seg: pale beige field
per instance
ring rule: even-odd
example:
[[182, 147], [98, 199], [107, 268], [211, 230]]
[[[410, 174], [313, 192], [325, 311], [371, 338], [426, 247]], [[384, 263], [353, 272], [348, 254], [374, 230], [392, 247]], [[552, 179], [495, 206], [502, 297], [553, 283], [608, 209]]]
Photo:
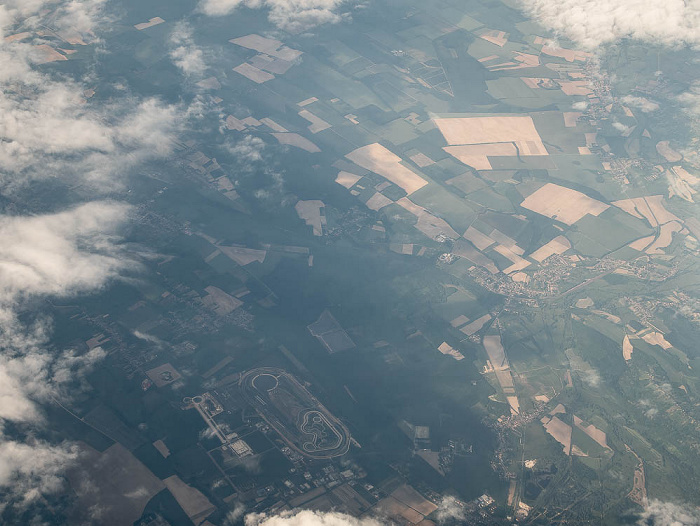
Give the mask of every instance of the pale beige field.
[[256, 34], [252, 34], [246, 36], [230, 40], [231, 43], [266, 54], [273, 57], [288, 61], [292, 61], [301, 56], [303, 52], [290, 48], [284, 45], [280, 41], [270, 38], [266, 38]]
[[669, 246], [673, 238], [673, 234], [682, 230], [682, 226], [677, 222], [673, 221], [660, 226], [660, 231], [658, 236], [654, 242], [645, 250], [646, 253], [652, 255], [659, 255], [664, 254], [663, 249]]
[[277, 132], [283, 133], [288, 131], [288, 130], [270, 118], [266, 117], [260, 119], [260, 122], [264, 124], [274, 131]]
[[610, 449], [610, 448], [607, 444], [607, 440], [606, 433], [595, 426], [591, 424], [587, 426], [583, 424], [583, 420], [575, 415], [573, 417], [574, 423], [578, 428], [591, 438], [603, 448]]
[[547, 433], [549, 434], [563, 446], [563, 452], [567, 455], [569, 455], [571, 450], [571, 445], [572, 427], [554, 416], [555, 417], [543, 417], [541, 420]]
[[435, 123], [449, 145], [472, 145], [492, 143], [510, 143], [515, 142], [518, 146], [521, 155], [548, 155], [534, 124], [531, 117], [526, 115], [516, 116], [460, 117], [434, 118]]
[[547, 243], [528, 256], [540, 263], [549, 257], [554, 254], [562, 254], [572, 247], [567, 238], [563, 236], [558, 236]]
[[565, 127], [575, 127], [577, 124], [577, 119], [583, 114], [580, 112], [563, 112], [563, 116]]
[[153, 17], [147, 22], [141, 23], [134, 25], [135, 28], [140, 31], [160, 24], [165, 22], [165, 20], [160, 17]]
[[464, 164], [472, 167], [477, 170], [491, 170], [492, 166], [489, 161], [488, 156], [516, 156], [517, 152], [514, 143], [497, 143], [475, 144], [449, 146], [442, 148], [448, 153]]
[[221, 316], [225, 316], [243, 304], [242, 301], [228, 294], [219, 288], [213, 286], [209, 286], [204, 289], [208, 294], [202, 298], [203, 303]]
[[288, 133], [271, 133], [281, 144], [283, 144], [296, 147], [312, 153], [316, 153], [321, 151], [317, 145], [299, 134], [290, 132]]
[[446, 221], [433, 215], [421, 206], [415, 204], [406, 197], [398, 200], [396, 203], [419, 218], [414, 227], [430, 238], [434, 239], [441, 234], [446, 236], [452, 239], [456, 239], [460, 237]]
[[384, 207], [389, 205], [393, 203], [389, 198], [378, 192], [374, 192], [376, 193], [364, 204], [372, 210], [377, 211]]
[[415, 164], [421, 168], [434, 164], [434, 161], [426, 155], [422, 153], [419, 153], [409, 157]]
[[295, 206], [295, 209], [300, 219], [304, 220], [306, 224], [312, 227], [313, 236], [323, 236], [323, 227], [326, 223], [326, 217], [321, 215], [321, 209], [325, 207], [325, 204], [319, 200], [299, 200]]
[[240, 265], [243, 266], [247, 265], [255, 261], [262, 263], [266, 256], [266, 250], [253, 249], [245, 247], [230, 247], [217, 245], [217, 247], [223, 254]]
[[670, 147], [669, 141], [662, 141], [656, 144], [656, 148], [657, 152], [665, 158], [669, 162], [676, 162], [680, 161], [683, 157], [679, 152]]
[[560, 221], [568, 225], [572, 225], [587, 214], [597, 216], [610, 206], [574, 190], [551, 183], [548, 183], [528, 196], [521, 204], [521, 206], [540, 214]]
[[307, 110], [302, 110], [297, 114], [311, 123], [308, 127], [309, 131], [313, 134], [320, 132], [331, 127], [329, 123]]
[[568, 61], [571, 62], [577, 61], [584, 62], [593, 56], [591, 53], [566, 49], [549, 45], [544, 45], [541, 50], [543, 54], [551, 56], [563, 58]]
[[391, 496], [397, 500], [417, 511], [423, 515], [428, 515], [437, 509], [438, 506], [426, 499], [411, 486], [406, 484], [404, 484], [392, 492]]
[[615, 201], [611, 204], [638, 218], [646, 220], [652, 228], [671, 221], [680, 221], [679, 218], [670, 212], [665, 208], [662, 195], [653, 195], [655, 196], [641, 197]]
[[490, 237], [484, 234], [475, 228], [470, 225], [467, 230], [463, 235], [463, 237], [472, 243], [478, 250], [484, 250], [496, 242]]
[[460, 329], [460, 331], [469, 336], [479, 331], [491, 318], [491, 314], [486, 314], [475, 320], [468, 325]]
[[464, 315], [460, 315], [452, 320], [450, 323], [452, 327], [457, 328], [468, 323], [469, 322], [469, 318]]
[[177, 475], [173, 475], [163, 480], [163, 482], [193, 523], [197, 525], [201, 524], [207, 516], [217, 509], [200, 491], [184, 483]]
[[505, 370], [509, 368], [509, 366], [502, 343], [501, 342], [500, 336], [494, 335], [489, 335], [484, 337], [483, 342], [484, 347], [486, 350], [490, 360], [496, 370]]
[[506, 32], [495, 30], [489, 30], [479, 35], [479, 37], [486, 41], [498, 46], [503, 47], [508, 41]]
[[653, 345], [657, 345], [661, 347], [665, 350], [672, 348], [672, 346], [665, 338], [663, 334], [659, 332], [654, 331], [647, 334], [642, 337], [646, 342]]
[[307, 99], [306, 99], [296, 104], [299, 105], [297, 106], [303, 107], [313, 103], [314, 102], [318, 101], [318, 98], [314, 97], [312, 97]]
[[446, 342], [442, 342], [438, 347], [438, 350], [443, 354], [452, 356], [454, 358], [459, 361], [465, 358], [459, 351], [455, 349]]
[[622, 345], [623, 358], [627, 361], [631, 360], [632, 355], [634, 349], [632, 344], [628, 335], [625, 335]]
[[426, 180], [400, 163], [401, 158], [393, 153], [383, 146], [378, 143], [374, 143], [355, 150], [346, 155], [349, 160], [362, 167], [378, 174], [405, 190], [409, 195], [428, 184]]
[[267, 72], [263, 71], [248, 63], [243, 63], [238, 66], [234, 67], [232, 70], [244, 76], [254, 82], [260, 84], [266, 82], [275, 78], [275, 76]]
[[335, 182], [343, 186], [348, 189], [355, 185], [362, 177], [352, 173], [345, 171], [340, 171], [336, 177]]

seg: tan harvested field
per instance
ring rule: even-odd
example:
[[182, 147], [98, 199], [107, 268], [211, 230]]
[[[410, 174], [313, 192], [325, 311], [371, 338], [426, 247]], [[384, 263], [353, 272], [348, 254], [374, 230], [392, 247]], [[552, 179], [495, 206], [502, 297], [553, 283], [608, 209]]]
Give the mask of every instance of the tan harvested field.
[[480, 38], [500, 47], [503, 47], [508, 41], [506, 32], [496, 30], [489, 30], [479, 35]]
[[200, 491], [184, 483], [176, 474], [163, 480], [164, 483], [170, 492], [175, 498], [178, 503], [195, 525], [201, 524], [216, 508]]
[[135, 28], [140, 31], [160, 24], [165, 22], [165, 20], [160, 17], [153, 17], [147, 22], [141, 23], [134, 25]]
[[234, 67], [232, 70], [244, 76], [254, 82], [260, 84], [266, 82], [275, 78], [275, 76], [252, 65], [248, 63], [243, 63], [238, 66]]
[[169, 363], [167, 363], [146, 371], [146, 375], [150, 378], [157, 387], [162, 387], [174, 382], [182, 377], [178, 371]]
[[585, 297], [587, 298], [582, 298], [577, 300], [575, 304], [576, 308], [582, 308], [582, 309], [590, 307], [594, 305], [594, 301], [589, 297]]
[[11, 35], [4, 37], [4, 41], [9, 43], [14, 42], [20, 41], [30, 37], [33, 34], [29, 32], [22, 32]]
[[516, 116], [460, 117], [436, 118], [435, 123], [449, 145], [472, 145], [492, 143], [516, 143], [521, 155], [549, 155], [536, 129], [531, 117], [526, 115]]
[[591, 312], [595, 314], [604, 318], [613, 323], [620, 324], [622, 319], [618, 316], [605, 311], [596, 309], [592, 309]]
[[438, 349], [442, 354], [451, 356], [457, 360], [462, 360], [464, 357], [459, 351], [455, 349], [446, 342], [442, 342], [438, 347]]
[[558, 236], [541, 247], [531, 254], [529, 257], [540, 263], [549, 257], [554, 254], [562, 254], [572, 247], [567, 238], [563, 236]]
[[510, 260], [513, 264], [502, 271], [506, 274], [509, 274], [516, 271], [522, 270], [527, 267], [532, 263], [522, 258], [517, 254], [507, 247], [503, 245], [497, 245], [493, 250]]
[[303, 107], [313, 103], [314, 102], [318, 101], [318, 98], [314, 97], [312, 97], [307, 99], [306, 99], [296, 104], [299, 105], [297, 106]]
[[52, 47], [47, 44], [41, 44], [33, 47], [32, 49], [33, 61], [39, 64], [68, 60], [67, 57], [62, 54]]
[[501, 342], [500, 336], [494, 335], [488, 335], [483, 338], [483, 344], [493, 365], [496, 370], [504, 370], [510, 367], [506, 358], [505, 351]]
[[583, 114], [580, 112], [563, 112], [563, 116], [565, 127], [575, 127], [577, 124], [577, 119]]
[[227, 129], [231, 130], [235, 130], [242, 131], [246, 129], [246, 124], [232, 115], [229, 115], [225, 121], [225, 125]]
[[681, 166], [673, 166], [672, 170], [676, 175], [678, 177], [685, 182], [690, 185], [696, 185], [700, 183], [700, 179], [694, 175], [690, 173]]
[[281, 144], [297, 147], [311, 153], [317, 153], [321, 151], [319, 147], [311, 141], [296, 133], [288, 133], [271, 133]]
[[664, 254], [663, 249], [669, 246], [672, 241], [673, 234], [682, 230], [682, 226], [677, 222], [673, 221], [660, 226], [660, 232], [656, 240], [644, 251], [648, 254], [653, 255], [659, 255]]
[[321, 209], [325, 207], [325, 204], [319, 200], [309, 200], [305, 201], [301, 200], [295, 205], [295, 209], [300, 219], [304, 220], [306, 224], [312, 227], [313, 236], [323, 236], [323, 227], [326, 223], [326, 219], [325, 216], [321, 215]]
[[515, 414], [519, 414], [520, 410], [519, 401], [517, 397], [518, 396], [507, 396], [506, 398], [510, 407], [512, 412]]
[[417, 524], [423, 520], [424, 516], [410, 507], [390, 496], [381, 500], [375, 505], [374, 510], [379, 516], [384, 516], [395, 520], [401, 524], [405, 524], [407, 520], [409, 524]]
[[460, 329], [460, 331], [467, 335], [471, 336], [473, 334], [479, 331], [487, 322], [491, 320], [491, 314], [486, 314], [475, 320], [468, 325]]
[[307, 110], [302, 110], [297, 114], [312, 124], [308, 127], [309, 131], [313, 134], [320, 132], [331, 127], [329, 123], [318, 117], [314, 114]]
[[602, 447], [607, 449], [611, 449], [607, 444], [607, 440], [606, 433], [595, 426], [591, 424], [587, 426], [583, 424], [582, 420], [574, 414], [573, 418], [575, 426], [577, 427]]
[[270, 118], [266, 117], [260, 119], [260, 122], [264, 124], [274, 131], [277, 132], [283, 133], [289, 131], [283, 127], [273, 120]]
[[680, 221], [680, 219], [665, 208], [662, 194], [653, 196], [641, 197], [615, 201], [611, 204], [640, 219], [646, 219], [650, 226], [655, 227], [670, 221]]
[[223, 316], [229, 314], [242, 305], [242, 301], [228, 294], [219, 288], [213, 286], [209, 286], [204, 289], [209, 294], [202, 298], [203, 303], [215, 311], [218, 315]]
[[646, 342], [653, 345], [657, 345], [661, 347], [665, 350], [672, 348], [672, 345], [667, 341], [662, 333], [653, 331], [642, 337]]
[[584, 62], [593, 56], [592, 53], [581, 51], [576, 51], [553, 46], [551, 45], [544, 45], [541, 50], [542, 53], [551, 56], [563, 58], [570, 62], [579, 61]]
[[375, 192], [365, 204], [369, 208], [372, 210], [377, 211], [386, 206], [394, 203], [391, 200], [379, 192]]
[[570, 455], [571, 447], [572, 427], [554, 416], [555, 417], [543, 417], [541, 420], [547, 433], [549, 434], [563, 446], [563, 451], [566, 455]]
[[415, 164], [421, 168], [434, 164], [435, 162], [426, 155], [422, 153], [418, 153], [409, 157]]
[[684, 157], [678, 152], [669, 146], [669, 141], [662, 141], [656, 144], [656, 148], [657, 152], [662, 156], [669, 162], [676, 162], [680, 161]]
[[118, 443], [111, 446], [101, 453], [83, 443], [79, 443], [80, 454], [78, 462], [75, 466], [67, 471], [66, 476], [77, 498], [77, 503], [70, 515], [69, 524], [95, 524], [94, 517], [90, 516], [92, 511], [100, 510], [100, 524], [118, 524], [131, 525], [140, 518], [149, 500], [165, 488], [164, 484], [128, 450]]
[[344, 171], [340, 171], [336, 177], [335, 182], [343, 186], [348, 189], [355, 185], [362, 177], [352, 173]]
[[586, 96], [592, 93], [592, 90], [589, 86], [588, 81], [565, 81], [560, 83], [561, 89], [565, 94], [570, 96], [577, 95]]
[[245, 247], [230, 247], [217, 245], [217, 248], [226, 256], [240, 265], [243, 266], [247, 265], [255, 261], [262, 263], [264, 261], [267, 252], [264, 250], [252, 249]]
[[560, 403], [549, 413], [552, 417], [553, 416], [557, 414], [564, 414], [566, 413], [566, 409], [564, 405]]
[[587, 214], [597, 216], [610, 206], [574, 190], [551, 183], [548, 183], [531, 194], [522, 202], [521, 206], [540, 214], [560, 221], [568, 225], [572, 225]]
[[472, 243], [478, 250], [484, 250], [496, 242], [493, 239], [471, 226], [469, 226], [463, 237]]
[[349, 160], [364, 168], [380, 175], [403, 189], [409, 195], [428, 184], [422, 177], [401, 164], [401, 158], [390, 151], [378, 143], [374, 143], [355, 150], [346, 155]]
[[423, 515], [428, 515], [438, 508], [434, 503], [426, 499], [411, 486], [406, 484], [404, 484], [391, 493], [391, 496], [400, 502], [410, 507]]
[[415, 204], [406, 197], [398, 200], [396, 203], [414, 215], [418, 218], [415, 228], [422, 232], [428, 237], [434, 240], [440, 233], [452, 239], [456, 239], [460, 237], [446, 221], [433, 215], [421, 206]]
[[464, 164], [472, 167], [477, 170], [491, 170], [492, 168], [488, 158], [490, 156], [517, 156], [517, 150], [513, 143], [487, 143], [485, 144], [476, 144], [449, 146], [442, 148], [448, 153]]
[[582, 155], [592, 155], [592, 154], [591, 150], [588, 147], [580, 146], [579, 145], [578, 150], [579, 154]]
[[155, 440], [157, 441], [153, 442], [153, 446], [159, 451], [164, 458], [166, 458], [171, 455], [170, 454], [169, 448], [167, 446], [164, 442], [163, 440]]
[[260, 52], [273, 57], [288, 61], [293, 61], [303, 54], [303, 52], [290, 48], [284, 45], [279, 41], [274, 39], [266, 38], [256, 34], [253, 34], [230, 40], [230, 42], [240, 46]]
[[632, 344], [628, 335], [625, 335], [622, 345], [623, 358], [627, 361], [631, 360], [634, 348]]
[[656, 236], [652, 235], [642, 238], [641, 238], [632, 242], [628, 245], [629, 247], [639, 251], [644, 251], [654, 240]]
[[469, 318], [464, 315], [460, 315], [452, 320], [450, 323], [452, 327], [457, 328], [469, 322]]

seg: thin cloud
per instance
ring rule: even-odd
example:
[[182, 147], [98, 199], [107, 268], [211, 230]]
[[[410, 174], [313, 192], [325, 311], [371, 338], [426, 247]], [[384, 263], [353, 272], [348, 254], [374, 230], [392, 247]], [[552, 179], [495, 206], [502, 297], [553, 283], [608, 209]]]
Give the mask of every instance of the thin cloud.
[[170, 39], [171, 49], [169, 55], [174, 65], [177, 67], [187, 76], [201, 77], [207, 69], [203, 50], [195, 44], [191, 26], [184, 22], [179, 22], [175, 27], [171, 34]]

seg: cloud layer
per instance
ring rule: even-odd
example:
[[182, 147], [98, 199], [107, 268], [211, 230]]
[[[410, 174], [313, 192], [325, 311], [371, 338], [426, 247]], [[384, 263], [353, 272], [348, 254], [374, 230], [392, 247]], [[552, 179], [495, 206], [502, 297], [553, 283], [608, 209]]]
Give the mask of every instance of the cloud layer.
[[666, 0], [662, 1], [640, 0], [520, 0], [526, 11], [545, 26], [589, 49], [624, 38], [632, 38], [644, 41], [669, 45], [700, 45], [700, 0]]
[[[98, 347], [84, 353], [74, 350], [50, 351], [48, 346], [49, 322], [40, 318], [29, 324], [19, 320], [18, 313], [24, 303], [36, 297], [63, 297], [96, 290], [134, 264], [122, 253], [117, 234], [128, 213], [126, 206], [108, 202], [94, 202], [60, 213], [26, 217], [0, 216], [0, 317], [0, 491], [4, 492], [6, 500], [25, 502], [59, 487], [61, 470], [76, 457], [76, 449], [70, 444], [52, 445], [32, 437], [42, 419], [40, 404], [55, 398], [64, 398], [74, 379], [81, 377], [104, 357], [104, 351]], [[13, 424], [13, 433], [7, 434], [7, 424]]]
[[201, 0], [200, 5], [201, 11], [210, 16], [222, 16], [230, 14], [237, 8], [242, 6], [254, 9], [260, 8], [269, 9], [268, 19], [279, 28], [292, 33], [298, 33], [325, 23], [336, 23], [342, 20], [342, 15], [337, 12], [339, 7], [347, 0]]

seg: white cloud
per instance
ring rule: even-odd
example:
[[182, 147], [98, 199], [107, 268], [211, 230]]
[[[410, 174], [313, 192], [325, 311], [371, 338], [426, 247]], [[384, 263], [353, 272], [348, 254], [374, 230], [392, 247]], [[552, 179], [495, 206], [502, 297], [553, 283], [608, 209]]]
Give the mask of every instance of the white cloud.
[[645, 0], [520, 0], [526, 11], [545, 26], [589, 49], [627, 37], [654, 43], [673, 45], [700, 45], [700, 0], [665, 0], [661, 1]]
[[210, 16], [223, 16], [231, 13], [240, 6], [251, 8], [264, 8], [269, 10], [268, 19], [279, 28], [292, 33], [298, 33], [319, 25], [327, 23], [339, 23], [344, 17], [336, 11], [347, 0], [200, 0], [200, 10]]
[[651, 500], [646, 508], [639, 516], [637, 524], [640, 526], [700, 526], [700, 509], [684, 505], [656, 500]]
[[444, 496], [441, 501], [435, 515], [438, 522], [461, 520], [464, 520], [465, 516], [465, 511], [462, 504], [455, 497], [449, 496]]
[[64, 295], [98, 288], [130, 264], [121, 257], [120, 249], [113, 243], [115, 231], [124, 221], [128, 209], [124, 205], [108, 202], [93, 202], [64, 212], [31, 217], [0, 217], [0, 276], [0, 307], [7, 308], [22, 297], [33, 295]]
[[621, 100], [623, 103], [633, 107], [639, 108], [643, 113], [649, 113], [655, 111], [659, 109], [659, 104], [658, 104], [643, 97], [629, 95], [622, 98]]
[[700, 81], [694, 81], [687, 91], [678, 96], [678, 100], [684, 108], [685, 108], [695, 117], [700, 117]]
[[245, 517], [245, 526], [386, 526], [386, 523], [381, 522], [373, 518], [365, 518], [359, 519], [345, 514], [334, 512], [318, 512], [309, 510], [305, 510], [296, 513], [288, 512], [275, 516], [269, 516], [265, 514], [250, 514]]
[[180, 21], [175, 27], [170, 37], [170, 42], [173, 47], [170, 51], [170, 57], [174, 64], [188, 76], [202, 76], [207, 68], [204, 58], [204, 52], [194, 43], [192, 28], [186, 23]]

